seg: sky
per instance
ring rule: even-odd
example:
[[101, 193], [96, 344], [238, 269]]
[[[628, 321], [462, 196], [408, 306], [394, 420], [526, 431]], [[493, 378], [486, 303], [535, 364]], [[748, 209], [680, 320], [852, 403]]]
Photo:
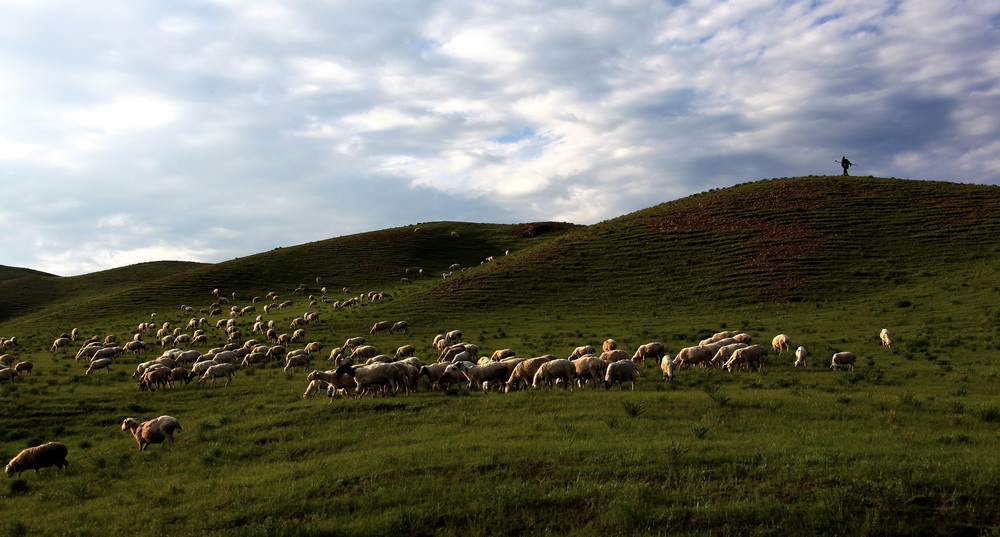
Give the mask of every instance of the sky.
[[430, 221], [505, 223], [560, 221], [591, 224], [699, 192], [767, 178], [841, 174], [841, 155], [856, 163], [851, 174], [998, 185], [1000, 176], [1000, 3], [977, 0], [665, 0], [531, 1], [137, 0], [0, 0], [0, 264], [71, 276], [160, 259], [216, 262], [307, 242]]

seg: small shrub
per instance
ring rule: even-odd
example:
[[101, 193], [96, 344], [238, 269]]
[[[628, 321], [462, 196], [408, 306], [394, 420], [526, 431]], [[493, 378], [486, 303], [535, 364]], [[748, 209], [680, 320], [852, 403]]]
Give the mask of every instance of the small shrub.
[[645, 404], [639, 403], [632, 401], [623, 401], [622, 406], [627, 416], [634, 418], [639, 416], [645, 409]]
[[707, 425], [696, 425], [691, 427], [692, 432], [698, 440], [704, 439], [710, 429]]
[[979, 405], [972, 410], [972, 414], [979, 420], [983, 422], [990, 423], [1000, 422], [1000, 409], [997, 405], [983, 404], [984, 405]]

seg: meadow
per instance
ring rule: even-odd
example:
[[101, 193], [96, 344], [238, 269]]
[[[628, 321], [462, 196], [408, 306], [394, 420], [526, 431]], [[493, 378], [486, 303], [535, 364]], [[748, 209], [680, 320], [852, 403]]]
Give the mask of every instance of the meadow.
[[[36, 371], [1, 387], [0, 459], [7, 460], [24, 447], [52, 440], [68, 444], [70, 468], [29, 473], [3, 481], [0, 535], [993, 535], [1000, 532], [998, 372], [1000, 197], [995, 187], [870, 178], [793, 178], [756, 182], [694, 196], [590, 226], [542, 223], [516, 225], [429, 223], [289, 247], [218, 264], [152, 263], [70, 278], [0, 271], [0, 337], [18, 336], [20, 344], [4, 351], [34, 362]], [[212, 287], [237, 294], [236, 304], [273, 289], [286, 296], [303, 281], [318, 295], [316, 276], [332, 289], [385, 290], [393, 298], [348, 309], [302, 304], [264, 316], [284, 323], [308, 310], [321, 312], [320, 321], [307, 327], [307, 339], [332, 347], [361, 334], [385, 353], [409, 342], [424, 361], [434, 361], [433, 335], [457, 328], [484, 352], [513, 347], [519, 356], [567, 355], [577, 346], [614, 338], [627, 351], [660, 340], [672, 355], [719, 330], [743, 330], [764, 346], [779, 332], [809, 349], [808, 367], [794, 369], [792, 353], [772, 354], [765, 370], [732, 373], [689, 366], [666, 383], [657, 364], [643, 363], [637, 389], [556, 389], [484, 394], [459, 387], [433, 393], [423, 378], [417, 394], [382, 398], [302, 397], [306, 372], [285, 372], [277, 362], [238, 370], [231, 387], [183, 386], [141, 393], [130, 376], [136, 363], [159, 354], [121, 358], [109, 374], [83, 375], [87, 365], [48, 348], [56, 334], [72, 329], [127, 338], [153, 312], [176, 327], [189, 321], [179, 304], [208, 307]], [[124, 417], [148, 418], [172, 414], [184, 425], [173, 448], [157, 444], [142, 454], [120, 424]], [[366, 334], [375, 320], [409, 320], [410, 334]], [[830, 371], [828, 359], [842, 349], [859, 354], [856, 371]], [[470, 268], [447, 280], [439, 275], [454, 261]], [[419, 266], [428, 274], [405, 286], [398, 279]], [[895, 343], [886, 349], [877, 338], [883, 326], [893, 331]], [[222, 334], [210, 327], [210, 346], [222, 344]], [[325, 369], [325, 351], [312, 367]]]

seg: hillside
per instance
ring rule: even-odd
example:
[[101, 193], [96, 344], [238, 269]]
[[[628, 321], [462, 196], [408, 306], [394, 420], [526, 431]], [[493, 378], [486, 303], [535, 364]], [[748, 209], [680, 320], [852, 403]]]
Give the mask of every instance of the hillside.
[[[166, 262], [139, 265], [72, 278], [30, 277], [0, 283], [0, 297], [5, 298], [0, 320], [16, 325], [28, 315], [69, 320], [97, 316], [106, 319], [142, 319], [152, 311], [176, 311], [182, 303], [205, 309], [213, 298], [209, 293], [214, 288], [242, 303], [271, 291], [287, 297], [301, 284], [318, 298], [324, 285], [332, 299], [346, 298], [344, 292], [389, 291], [397, 297], [385, 310], [430, 319], [485, 312], [521, 316], [526, 309], [541, 317], [573, 311], [606, 311], [609, 305], [634, 312], [692, 308], [708, 301], [717, 305], [845, 300], [965, 270], [973, 261], [995, 266], [1000, 258], [1000, 189], [990, 186], [879, 178], [809, 177], [758, 181], [698, 194], [589, 226], [549, 223], [509, 225], [438, 222], [351, 235], [282, 248], [217, 264]], [[399, 282], [405, 275], [416, 283], [410, 287]], [[482, 263], [488, 256], [496, 256], [498, 262]], [[451, 278], [441, 279], [442, 272], [455, 272]], [[455, 262], [467, 269], [450, 271]]]
[[35, 276], [48, 277], [52, 277], [54, 275], [31, 269], [0, 265], [0, 281], [3, 281]]

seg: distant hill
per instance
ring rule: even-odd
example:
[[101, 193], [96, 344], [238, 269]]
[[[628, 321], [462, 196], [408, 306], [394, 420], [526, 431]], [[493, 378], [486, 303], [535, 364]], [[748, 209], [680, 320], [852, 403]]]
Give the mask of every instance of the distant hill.
[[53, 277], [54, 275], [31, 269], [5, 266], [0, 264], [0, 281], [4, 281], [33, 276]]
[[[410, 312], [428, 318], [454, 317], [472, 313], [521, 311], [542, 317], [577, 312], [668, 312], [679, 308], [840, 300], [988, 267], [996, 268], [1000, 255], [1000, 187], [897, 179], [833, 176], [763, 180], [700, 193], [589, 226], [547, 222], [509, 225], [439, 222], [369, 232], [281, 248], [216, 264], [173, 262], [150, 263], [70, 278], [35, 275], [0, 282], [0, 322], [20, 322], [29, 314], [57, 318], [141, 318], [155, 311], [176, 311], [182, 304], [205, 309], [213, 300], [213, 288], [241, 304], [271, 291], [288, 299], [299, 285], [318, 299], [323, 294], [338, 300], [367, 291], [390, 291], [396, 298], [388, 311]], [[400, 283], [407, 276], [413, 285]]]

